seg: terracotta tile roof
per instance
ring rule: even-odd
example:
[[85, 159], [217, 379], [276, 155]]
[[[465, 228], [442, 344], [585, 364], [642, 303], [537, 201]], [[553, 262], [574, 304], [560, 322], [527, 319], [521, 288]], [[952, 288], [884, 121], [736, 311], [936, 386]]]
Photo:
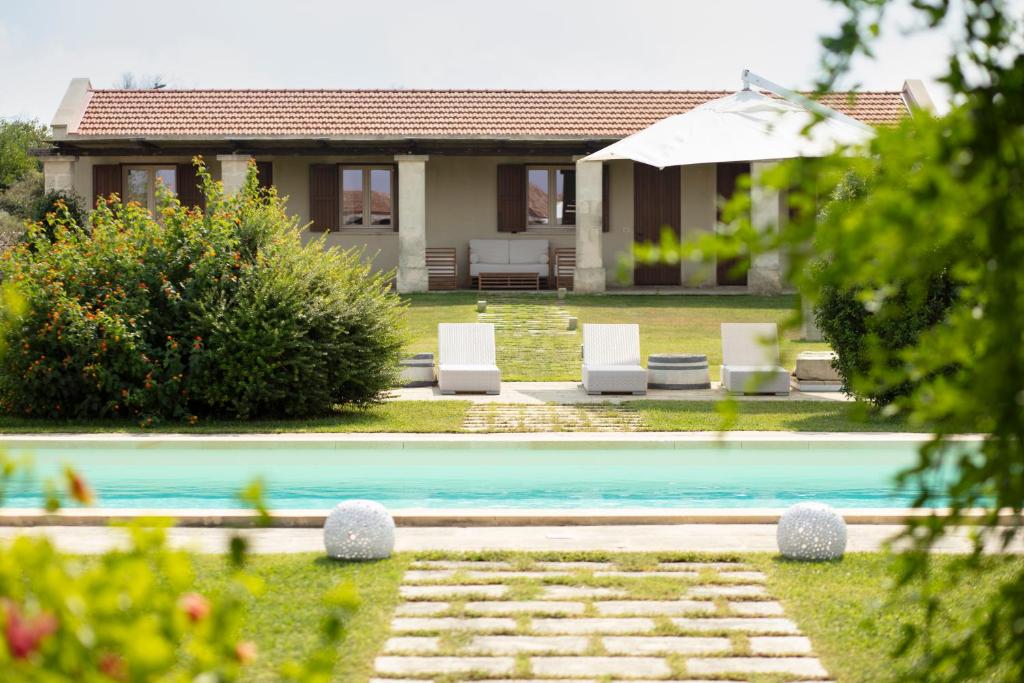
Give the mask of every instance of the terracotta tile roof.
[[[76, 136], [312, 136], [335, 137], [387, 136], [408, 137], [476, 137], [618, 138], [635, 132], [661, 119], [731, 93], [723, 91], [601, 91], [261, 90], [93, 90], [77, 131], [68, 131]], [[871, 124], [893, 123], [907, 113], [900, 92], [861, 92], [854, 97], [843, 92], [824, 96], [823, 103]]]

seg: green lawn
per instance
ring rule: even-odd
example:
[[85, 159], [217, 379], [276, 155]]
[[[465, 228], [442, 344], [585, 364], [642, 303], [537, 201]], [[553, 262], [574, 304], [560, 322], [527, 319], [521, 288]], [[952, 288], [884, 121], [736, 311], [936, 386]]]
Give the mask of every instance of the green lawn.
[[339, 410], [333, 415], [317, 418], [239, 421], [223, 420], [201, 420], [194, 424], [171, 421], [143, 427], [136, 422], [121, 420], [70, 420], [66, 421], [0, 416], [0, 434], [36, 433], [117, 432], [155, 433], [162, 432], [196, 434], [308, 432], [367, 433], [384, 432], [419, 433], [459, 432], [469, 402], [457, 401], [407, 401], [383, 403], [361, 410], [353, 409]]
[[[83, 420], [61, 421], [0, 416], [0, 434], [57, 433], [109, 433], [114, 432], [207, 434], [230, 433], [460, 433], [470, 402], [461, 400], [439, 400], [435, 401], [396, 401], [373, 406], [364, 411], [346, 410], [327, 417], [291, 420], [201, 421], [193, 425], [181, 422], [169, 422], [143, 427], [137, 423], [123, 420]], [[860, 432], [896, 431], [922, 431], [896, 421], [863, 415], [857, 405], [843, 402], [806, 401], [744, 401], [735, 403], [737, 410], [735, 418], [727, 421], [721, 403], [710, 401], [641, 401], [626, 404], [640, 413], [642, 431], [717, 431], [721, 430], [819, 432], [843, 431]]]
[[[319, 645], [320, 624], [324, 614], [321, 598], [331, 588], [343, 581], [353, 581], [359, 593], [361, 605], [349, 625], [341, 646], [336, 680], [366, 682], [371, 672], [373, 658], [383, 643], [392, 612], [399, 599], [397, 588], [410, 556], [400, 555], [384, 561], [348, 563], [330, 561], [318, 554], [289, 554], [285, 555], [254, 555], [249, 557], [249, 571], [264, 580], [266, 589], [261, 596], [249, 600], [244, 637], [256, 643], [260, 655], [244, 680], [261, 683], [281, 680], [277, 673], [282, 662], [305, 657]], [[197, 589], [203, 592], [214, 590], [228, 578], [230, 571], [224, 556], [197, 556]]]
[[[783, 322], [792, 314], [797, 303], [796, 296], [763, 297], [740, 295], [608, 295], [570, 295], [564, 302], [566, 312], [583, 323], [636, 323], [640, 324], [642, 360], [651, 352], [686, 352], [707, 354], [713, 379], [718, 379], [718, 367], [721, 362], [720, 323], [728, 322]], [[476, 320], [476, 303], [478, 299], [497, 301], [509, 294], [458, 292], [447, 294], [409, 295], [408, 327], [410, 335], [409, 352], [437, 352], [436, 331], [438, 322], [472, 322]], [[579, 363], [567, 364], [556, 358], [546, 365], [543, 358], [538, 358], [537, 376], [526, 378], [535, 381], [579, 380], [580, 375]], [[782, 365], [791, 366], [798, 351], [826, 349], [826, 344], [797, 341], [798, 330], [789, 330], [781, 341]], [[529, 300], [555, 306], [559, 304], [555, 294], [529, 295]], [[498, 334], [497, 345], [520, 342]]]
[[[657, 560], [744, 560], [767, 572], [769, 589], [784, 605], [787, 613], [811, 639], [822, 661], [839, 683], [893, 683], [904, 679], [908, 663], [892, 656], [904, 625], [921, 622], [921, 612], [917, 607], [886, 606], [892, 574], [889, 557], [879, 553], [855, 553], [836, 563], [804, 564], [783, 561], [767, 554], [589, 553], [539, 553], [482, 552], [457, 555], [436, 552], [418, 554], [421, 558], [508, 559], [525, 566], [533, 559], [556, 560], [611, 560], [632, 568], [652, 567]], [[401, 554], [380, 563], [334, 563], [313, 554], [253, 556], [251, 570], [264, 579], [269, 590], [250, 604], [246, 637], [256, 641], [261, 654], [247, 681], [273, 681], [278, 664], [309, 652], [317, 645], [318, 623], [323, 613], [319, 596], [342, 580], [355, 582], [363, 602], [339, 648], [338, 681], [365, 683], [371, 670], [373, 658], [386, 637], [390, 615], [398, 601], [397, 586], [412, 554]], [[1024, 568], [1024, 558], [987, 559], [984, 574], [944, 594], [949, 609], [943, 613], [941, 637], [955, 630], [961, 616], [976, 606], [991, 592], [996, 581]], [[200, 590], [210, 590], [226, 579], [228, 572], [224, 558], [207, 556], [198, 559]], [[654, 578], [642, 585], [645, 598], [662, 599], [674, 597], [673, 588]], [[605, 585], [611, 580], [580, 577], [571, 580]], [[932, 558], [938, 568], [956, 559], [940, 555]]]

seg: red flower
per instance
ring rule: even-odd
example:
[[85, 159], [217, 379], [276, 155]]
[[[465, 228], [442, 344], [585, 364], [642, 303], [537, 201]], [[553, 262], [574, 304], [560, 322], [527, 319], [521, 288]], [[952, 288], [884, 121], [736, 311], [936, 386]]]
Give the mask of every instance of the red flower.
[[53, 614], [44, 612], [33, 618], [28, 618], [20, 612], [18, 606], [8, 600], [5, 604], [6, 610], [5, 635], [10, 654], [16, 659], [25, 659], [38, 649], [43, 640], [56, 632], [58, 625], [58, 619]]
[[250, 641], [241, 641], [235, 645], [235, 655], [238, 661], [243, 664], [248, 664], [257, 658], [257, 648], [255, 644]]
[[189, 593], [182, 596], [179, 601], [179, 606], [186, 614], [192, 622], [197, 622], [206, 618], [210, 613], [212, 608], [209, 601], [203, 595], [196, 593]]
[[128, 676], [127, 673], [127, 668], [123, 659], [120, 655], [113, 653], [105, 653], [100, 656], [98, 664], [99, 671], [108, 677], [117, 680], [126, 680]]
[[67, 468], [65, 472], [68, 483], [68, 487], [70, 494], [74, 500], [84, 505], [91, 505], [94, 501], [95, 497], [91, 488], [83, 477], [74, 470]]

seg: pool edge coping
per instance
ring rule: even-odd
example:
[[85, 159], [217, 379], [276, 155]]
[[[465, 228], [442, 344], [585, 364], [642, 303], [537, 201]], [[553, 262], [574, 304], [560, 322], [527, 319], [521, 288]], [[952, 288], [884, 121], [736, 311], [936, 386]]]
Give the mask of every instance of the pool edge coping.
[[[784, 508], [706, 508], [649, 509], [641, 508], [613, 510], [580, 508], [576, 509], [396, 509], [391, 512], [397, 527], [536, 527], [689, 525], [718, 524], [741, 525], [776, 524]], [[0, 527], [81, 526], [105, 526], [147, 519], [170, 519], [178, 527], [275, 528], [319, 528], [324, 525], [328, 510], [273, 510], [267, 524], [254, 511], [233, 509], [72, 509], [50, 513], [33, 509], [9, 508], [0, 510]], [[884, 525], [903, 524], [912, 519], [924, 519], [934, 515], [949, 516], [948, 508], [923, 509], [905, 508], [836, 508], [849, 525]], [[968, 524], [980, 522], [990, 513], [986, 509], [974, 509], [961, 512], [962, 519]], [[999, 525], [1019, 522], [1009, 509], [999, 514]]]

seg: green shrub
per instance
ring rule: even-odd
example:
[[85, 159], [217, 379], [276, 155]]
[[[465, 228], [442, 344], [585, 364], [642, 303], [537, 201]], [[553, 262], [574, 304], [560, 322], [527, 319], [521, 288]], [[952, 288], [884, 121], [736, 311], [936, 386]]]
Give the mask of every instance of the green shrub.
[[[27, 218], [41, 226], [47, 238], [51, 241], [55, 238], [56, 229], [59, 224], [71, 229], [88, 230], [89, 222], [80, 197], [76, 193], [59, 190], [51, 190], [35, 197], [29, 209]], [[59, 207], [63, 207], [64, 211], [59, 213], [61, 219], [57, 220]]]
[[59, 205], [50, 222], [54, 240], [38, 222], [29, 228], [26, 242], [12, 250], [0, 266], [0, 272], [19, 294], [23, 311], [3, 329], [9, 351], [0, 360], [0, 409], [16, 414], [61, 417], [133, 417], [145, 419], [192, 418], [196, 416], [266, 417], [320, 414], [339, 404], [368, 405], [395, 382], [402, 339], [400, 299], [388, 289], [389, 274], [373, 274], [354, 251], [326, 250], [321, 240], [302, 245], [297, 226], [274, 191], [259, 191], [253, 166], [243, 190], [228, 198], [200, 165], [207, 198], [207, 211], [183, 207], [171, 194], [161, 194], [158, 220], [138, 204], [102, 201], [90, 217], [90, 230], [77, 230], [67, 207]]
[[[938, 275], [925, 288], [926, 294], [919, 301], [904, 288], [888, 296], [880, 304], [864, 301], [864, 291], [842, 291], [829, 287], [824, 287], [814, 309], [815, 321], [824, 338], [836, 353], [835, 366], [847, 390], [878, 407], [886, 406], [898, 397], [908, 395], [916, 383], [908, 381], [894, 382], [877, 382], [878, 377], [888, 373], [894, 376], [900, 364], [899, 351], [915, 346], [921, 334], [942, 321], [957, 297], [957, 286], [947, 275]], [[869, 385], [858, 380], [868, 377], [877, 378]]]

